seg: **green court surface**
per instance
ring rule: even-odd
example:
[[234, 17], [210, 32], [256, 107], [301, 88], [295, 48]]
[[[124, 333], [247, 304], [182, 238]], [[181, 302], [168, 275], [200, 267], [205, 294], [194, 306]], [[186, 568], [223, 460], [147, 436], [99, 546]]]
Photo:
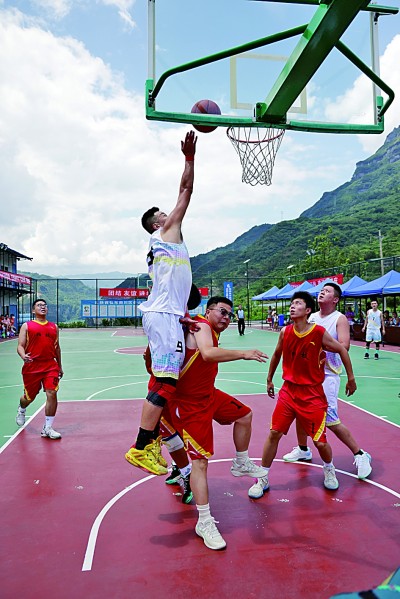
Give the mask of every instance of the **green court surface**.
[[[60, 344], [62, 352], [64, 374], [59, 391], [59, 401], [63, 404], [72, 401], [143, 399], [146, 394], [148, 375], [145, 369], [142, 354], [147, 340], [140, 329], [111, 329], [93, 330], [60, 330]], [[390, 422], [400, 425], [400, 348], [382, 349], [379, 360], [364, 360], [364, 350], [362, 346], [352, 345], [350, 353], [356, 378], [358, 389], [348, 402]], [[15, 418], [19, 398], [22, 393], [21, 361], [16, 352], [17, 340], [0, 343], [0, 399], [2, 416], [0, 426], [0, 446], [4, 445], [18, 429]], [[242, 361], [220, 364], [217, 384], [219, 388], [234, 395], [249, 394], [265, 394], [265, 383], [268, 364]], [[221, 346], [233, 349], [261, 349], [271, 356], [277, 342], [277, 333], [250, 327], [246, 328], [246, 333], [242, 338], [238, 335], [236, 326], [232, 325], [221, 337]], [[27, 411], [27, 417], [31, 416], [44, 406], [45, 395], [41, 393]], [[277, 389], [281, 384], [280, 368], [273, 379]], [[58, 427], [62, 429], [61, 420], [61, 410], [68, 409], [66, 404], [59, 408]], [[344, 389], [346, 377], [343, 375], [340, 396], [345, 401]], [[264, 396], [261, 401], [274, 401]]]

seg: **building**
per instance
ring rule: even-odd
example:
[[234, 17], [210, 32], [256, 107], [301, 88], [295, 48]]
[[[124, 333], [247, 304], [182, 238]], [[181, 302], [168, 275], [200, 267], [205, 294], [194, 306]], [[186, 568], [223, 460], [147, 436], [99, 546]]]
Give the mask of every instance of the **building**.
[[19, 260], [33, 260], [17, 251], [10, 248], [4, 243], [0, 243], [0, 313], [14, 316], [18, 329], [24, 321], [30, 319], [30, 308], [32, 292], [32, 279], [28, 276], [17, 274], [17, 264]]

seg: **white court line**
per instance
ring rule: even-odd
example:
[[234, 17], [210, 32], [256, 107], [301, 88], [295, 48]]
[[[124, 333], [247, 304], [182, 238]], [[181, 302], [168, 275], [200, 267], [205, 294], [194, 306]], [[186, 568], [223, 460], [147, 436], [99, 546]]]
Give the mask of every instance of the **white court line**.
[[95, 396], [106, 391], [107, 391], [128, 386], [135, 385], [143, 384], [145, 381], [141, 381], [137, 382], [132, 382], [120, 385], [113, 386], [108, 388], [105, 388], [94, 393], [86, 398], [84, 401], [88, 401], [90, 400]]
[[[355, 408], [365, 413], [381, 420], [398, 428], [400, 428], [400, 425], [397, 424], [389, 420], [387, 420], [383, 419], [388, 417], [383, 417], [373, 413], [357, 405], [352, 403], [351, 407]], [[344, 400], [338, 397], [338, 400], [344, 403], [350, 403], [346, 400]]]
[[[90, 571], [92, 568], [97, 539], [100, 527], [106, 515], [119, 499], [127, 493], [138, 486], [154, 478], [157, 475], [150, 475], [134, 483], [117, 494], [102, 508], [95, 520], [91, 528], [82, 567], [82, 571]], [[365, 478], [362, 482], [370, 484], [400, 499], [400, 494], [393, 490], [379, 483]], [[225, 462], [231, 462], [233, 458], [223, 458], [225, 459], [208, 460], [209, 464]], [[334, 469], [338, 472], [358, 480], [357, 475], [338, 469]], [[323, 465], [301, 462], [302, 465], [323, 469]], [[280, 459], [274, 459], [274, 462], [287, 463]], [[262, 458], [252, 458], [250, 459], [260, 461]]]
[[45, 406], [45, 402], [43, 402], [41, 406], [29, 417], [26, 418], [26, 421], [24, 425], [17, 430], [14, 434], [10, 436], [9, 440], [1, 447], [0, 448], [0, 453], [2, 453], [11, 443], [26, 427], [29, 423], [30, 420], [37, 416], [40, 411], [43, 410], [44, 406]]

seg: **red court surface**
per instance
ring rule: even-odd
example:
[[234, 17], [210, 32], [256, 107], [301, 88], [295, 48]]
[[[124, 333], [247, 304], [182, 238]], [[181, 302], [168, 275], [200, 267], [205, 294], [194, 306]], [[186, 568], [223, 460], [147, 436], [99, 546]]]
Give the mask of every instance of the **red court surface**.
[[[250, 500], [246, 493], [253, 479], [232, 477], [229, 471], [233, 448], [231, 427], [215, 426], [216, 453], [209, 467], [210, 503], [212, 512], [227, 543], [227, 549], [221, 552], [210, 551], [193, 531], [197, 518], [195, 505], [182, 505], [178, 488], [165, 485], [163, 477], [149, 476], [125, 462], [124, 455], [136, 433], [142, 401], [60, 403], [56, 427], [64, 434], [61, 442], [40, 438], [42, 414], [32, 419], [0, 455], [1, 479], [1, 599], [72, 598], [91, 597], [112, 599], [165, 597], [206, 599], [221, 598], [290, 598], [325, 599], [338, 592], [371, 588], [382, 582], [400, 563], [399, 428], [343, 403], [340, 407], [342, 419], [373, 457], [371, 482], [359, 481], [355, 476], [351, 453], [330, 434], [340, 486], [336, 493], [324, 490], [319, 456], [314, 452], [313, 464], [289, 464], [276, 460], [270, 471], [270, 490], [261, 500]], [[265, 396], [240, 396], [255, 412], [250, 455], [259, 459], [274, 402]], [[293, 429], [279, 446], [278, 459], [295, 444]]]

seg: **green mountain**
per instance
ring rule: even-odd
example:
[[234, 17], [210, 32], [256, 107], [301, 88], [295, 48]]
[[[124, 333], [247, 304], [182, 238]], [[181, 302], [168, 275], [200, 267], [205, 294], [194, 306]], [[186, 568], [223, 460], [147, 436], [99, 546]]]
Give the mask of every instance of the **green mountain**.
[[[356, 274], [369, 279], [380, 275], [380, 240], [382, 244], [383, 256], [399, 256], [397, 260], [386, 261], [385, 268], [400, 270], [400, 228], [399, 224], [400, 170], [400, 127], [396, 127], [387, 137], [384, 143], [374, 155], [358, 163], [351, 181], [345, 183], [333, 191], [325, 193], [315, 205], [303, 212], [299, 218], [270, 225], [262, 225], [252, 229], [227, 246], [191, 258], [195, 284], [213, 286], [214, 293], [223, 291], [223, 281], [233, 281], [240, 292], [249, 285], [251, 295], [264, 291], [275, 284], [282, 287], [290, 277], [292, 281], [343, 272], [347, 279]], [[250, 259], [247, 266], [242, 263]]]

